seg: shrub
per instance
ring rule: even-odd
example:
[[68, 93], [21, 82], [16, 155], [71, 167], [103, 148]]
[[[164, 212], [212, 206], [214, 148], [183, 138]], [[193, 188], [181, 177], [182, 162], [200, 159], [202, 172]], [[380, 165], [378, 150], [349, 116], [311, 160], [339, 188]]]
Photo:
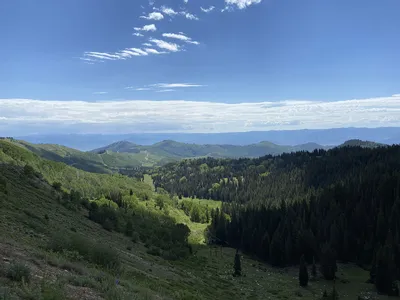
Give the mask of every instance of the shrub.
[[52, 185], [55, 190], [60, 191], [61, 191], [62, 184], [59, 182], [53, 182], [53, 184]]
[[150, 250], [149, 248], [146, 252], [151, 255], [157, 256], [161, 256], [161, 250], [159, 248], [152, 246], [151, 245]]
[[31, 277], [31, 272], [30, 268], [26, 265], [22, 263], [18, 262], [12, 262], [8, 267], [6, 274], [9, 279], [20, 282], [22, 281], [29, 282]]
[[[100, 266], [111, 270], [115, 270], [119, 269], [120, 265], [120, 260], [118, 255], [116, 251], [110, 247], [99, 243], [95, 243], [89, 240], [78, 234], [74, 234], [70, 235], [66, 234], [58, 233], [51, 238], [48, 244], [48, 249], [57, 252], [64, 253], [62, 254], [67, 255], [72, 259], [79, 260], [81, 257], [88, 261]], [[74, 255], [71, 257], [72, 253]]]
[[139, 234], [137, 232], [133, 232], [132, 235], [132, 242], [135, 243], [139, 242]]

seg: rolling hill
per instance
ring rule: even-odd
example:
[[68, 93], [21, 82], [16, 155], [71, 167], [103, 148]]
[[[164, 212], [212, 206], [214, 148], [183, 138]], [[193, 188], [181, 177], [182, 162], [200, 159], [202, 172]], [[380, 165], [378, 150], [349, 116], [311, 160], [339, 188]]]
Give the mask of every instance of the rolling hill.
[[132, 143], [128, 141], [123, 141], [111, 144], [107, 146], [93, 150], [90, 152], [99, 153], [103, 153], [106, 151], [111, 151], [121, 153], [138, 153], [145, 152], [153, 156], [166, 158], [174, 160], [178, 160], [184, 158], [211, 157], [229, 158], [250, 157], [258, 157], [270, 154], [272, 155], [276, 155], [288, 152], [303, 151], [312, 151], [315, 149], [325, 149], [330, 148], [313, 143], [309, 143], [295, 146], [279, 145], [265, 141], [259, 143], [241, 146], [237, 145], [223, 145], [207, 144], [203, 145], [195, 144], [182, 143], [170, 140], [165, 140], [149, 146], [143, 146]]
[[[85, 171], [90, 172], [109, 174], [124, 170], [129, 172], [136, 169], [149, 168], [156, 166], [161, 166], [171, 162], [176, 162], [188, 158], [200, 158], [204, 157], [223, 158], [255, 158], [267, 155], [279, 155], [283, 153], [287, 153], [301, 151], [312, 151], [316, 149], [330, 149], [330, 146], [322, 146], [315, 143], [310, 143], [293, 146], [283, 145], [278, 145], [267, 141], [243, 146], [233, 145], [218, 145], [208, 144], [204, 145], [181, 143], [171, 140], [167, 140], [148, 146], [135, 144], [128, 141], [120, 141], [101, 148], [86, 152], [60, 145], [50, 144], [33, 144], [22, 140], [6, 139], [3, 140], [28, 150], [43, 158], [54, 161], [63, 163]], [[374, 148], [383, 145], [374, 142], [355, 140], [350, 140], [339, 146], [357, 146]]]

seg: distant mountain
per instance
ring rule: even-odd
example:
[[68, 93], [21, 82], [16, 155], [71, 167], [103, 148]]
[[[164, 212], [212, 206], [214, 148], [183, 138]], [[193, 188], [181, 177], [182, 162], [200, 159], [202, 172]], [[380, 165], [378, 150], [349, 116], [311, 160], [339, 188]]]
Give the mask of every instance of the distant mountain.
[[270, 154], [275, 155], [281, 154], [285, 152], [306, 151], [312, 151], [315, 149], [325, 149], [328, 148], [314, 143], [292, 146], [278, 145], [273, 143], [264, 141], [256, 144], [242, 146], [234, 145], [221, 145], [207, 144], [203, 145], [195, 144], [182, 143], [170, 140], [166, 140], [147, 146], [138, 145], [125, 141], [118, 142], [91, 151], [91, 152], [100, 154], [109, 151], [121, 153], [140, 153], [144, 152], [151, 156], [167, 158], [173, 160], [178, 160], [183, 158], [210, 157], [232, 158], [245, 157], [258, 157]]
[[172, 140], [183, 143], [196, 144], [215, 144], [244, 145], [254, 144], [266, 141], [281, 145], [300, 145], [312, 142], [322, 145], [339, 145], [350, 139], [356, 139], [373, 141], [378, 143], [391, 144], [400, 144], [400, 127], [382, 127], [380, 128], [347, 128], [300, 130], [267, 131], [247, 132], [217, 133], [144, 133], [122, 134], [107, 135], [97, 134], [44, 135], [35, 135], [16, 137], [14, 138], [25, 140], [32, 143], [61, 144], [69, 147], [86, 151], [97, 148], [120, 141], [127, 141], [142, 145], [151, 145], [166, 140]]
[[[85, 152], [64, 146], [52, 144], [35, 144], [13, 139], [9, 141], [19, 146], [29, 150], [43, 158], [63, 163], [86, 171], [98, 173], [109, 173], [121, 171], [123, 169], [133, 169], [147, 167], [160, 166], [170, 162], [175, 162], [185, 158], [199, 158], [203, 157], [226, 158], [238, 158], [243, 157], [250, 158], [254, 158], [267, 155], [280, 155], [278, 154], [300, 151], [312, 151], [316, 149], [330, 149], [334, 146], [324, 146], [314, 143], [308, 143], [294, 146], [280, 145], [265, 141], [258, 143], [242, 146], [225, 144], [223, 145], [205, 144], [205, 145], [182, 143], [170, 140], [166, 140], [150, 145], [138, 145], [128, 141], [121, 141], [90, 151]], [[338, 147], [351, 146], [371, 147], [373, 148], [384, 145], [373, 142], [357, 140], [349, 140]]]
[[337, 147], [354, 147], [371, 148], [375, 148], [387, 146], [387, 145], [380, 143], [373, 142], [369, 141], [364, 141], [356, 139], [351, 139], [353, 140], [349, 140], [342, 144]]

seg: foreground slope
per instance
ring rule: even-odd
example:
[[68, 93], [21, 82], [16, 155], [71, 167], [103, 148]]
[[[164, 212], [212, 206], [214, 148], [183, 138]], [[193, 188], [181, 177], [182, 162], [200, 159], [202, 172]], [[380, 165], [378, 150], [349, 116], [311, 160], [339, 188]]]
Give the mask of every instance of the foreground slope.
[[[244, 277], [236, 278], [232, 276], [232, 263], [235, 249], [226, 248], [211, 248], [204, 245], [194, 246], [193, 255], [183, 260], [171, 261], [149, 254], [149, 249], [140, 239], [137, 241], [118, 233], [107, 231], [97, 224], [89, 220], [86, 209], [70, 210], [54, 199], [54, 189], [44, 182], [21, 177], [24, 169], [1, 165], [0, 168], [2, 176], [2, 182], [6, 182], [7, 194], [0, 193], [0, 254], [2, 258], [0, 265], [0, 299], [110, 299], [246, 299], [316, 299], [326, 290], [332, 290], [332, 283], [319, 278], [306, 289], [298, 287], [296, 267], [279, 270], [245, 256], [241, 259]], [[343, 282], [338, 282], [337, 289], [344, 298], [354, 299], [359, 295], [365, 295], [372, 299], [380, 299], [373, 291], [371, 285], [365, 284], [368, 274], [353, 265], [340, 265], [338, 275]], [[47, 250], [49, 244], [54, 243], [59, 235], [64, 241], [69, 235], [81, 237], [80, 242], [84, 247], [91, 246], [110, 261], [116, 257], [123, 268], [117, 271], [96, 264], [81, 256], [79, 252], [68, 250], [57, 252]], [[139, 218], [145, 218], [149, 214], [157, 214], [158, 209], [138, 212]], [[18, 274], [28, 277], [20, 282], [18, 278], [10, 274], [10, 269], [16, 269]], [[184, 220], [185, 215], [169, 206], [169, 210]], [[139, 227], [135, 229], [140, 235], [143, 230]]]

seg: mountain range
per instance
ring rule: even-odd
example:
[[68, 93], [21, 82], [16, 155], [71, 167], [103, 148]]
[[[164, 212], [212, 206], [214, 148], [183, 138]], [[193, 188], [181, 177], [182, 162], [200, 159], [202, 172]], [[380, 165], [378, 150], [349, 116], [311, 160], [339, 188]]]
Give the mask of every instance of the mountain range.
[[[265, 141], [259, 143], [241, 146], [235, 145], [190, 144], [167, 140], [150, 145], [140, 145], [127, 141], [121, 141], [99, 148], [89, 151], [82, 151], [64, 146], [55, 144], [35, 144], [20, 140], [8, 139], [10, 141], [19, 146], [29, 150], [43, 158], [63, 163], [89, 172], [106, 173], [111, 173], [126, 169], [149, 168], [155, 166], [160, 166], [170, 162], [178, 161], [182, 159], [189, 158], [211, 157], [218, 158], [239, 158], [241, 157], [252, 158], [268, 155], [280, 155], [278, 154], [300, 151], [312, 151], [316, 149], [329, 149], [334, 146], [324, 146], [313, 143], [308, 143], [294, 146], [284, 145], [280, 145]], [[373, 142], [357, 140], [350, 140], [338, 146], [346, 146], [376, 147], [384, 145]]]
[[128, 141], [142, 145], [151, 145], [166, 140], [173, 140], [177, 142], [195, 144], [213, 144], [246, 145], [259, 143], [263, 141], [267, 141], [281, 145], [290, 145], [292, 146], [312, 142], [321, 145], [338, 145], [343, 143], [348, 140], [353, 139], [367, 140], [391, 145], [400, 143], [400, 127], [381, 127], [379, 128], [343, 128], [321, 129], [288, 130], [268, 131], [238, 132], [220, 133], [142, 133], [120, 134], [72, 134], [34, 135], [14, 137], [31, 143], [60, 144], [83, 151], [87, 151], [120, 141]]

